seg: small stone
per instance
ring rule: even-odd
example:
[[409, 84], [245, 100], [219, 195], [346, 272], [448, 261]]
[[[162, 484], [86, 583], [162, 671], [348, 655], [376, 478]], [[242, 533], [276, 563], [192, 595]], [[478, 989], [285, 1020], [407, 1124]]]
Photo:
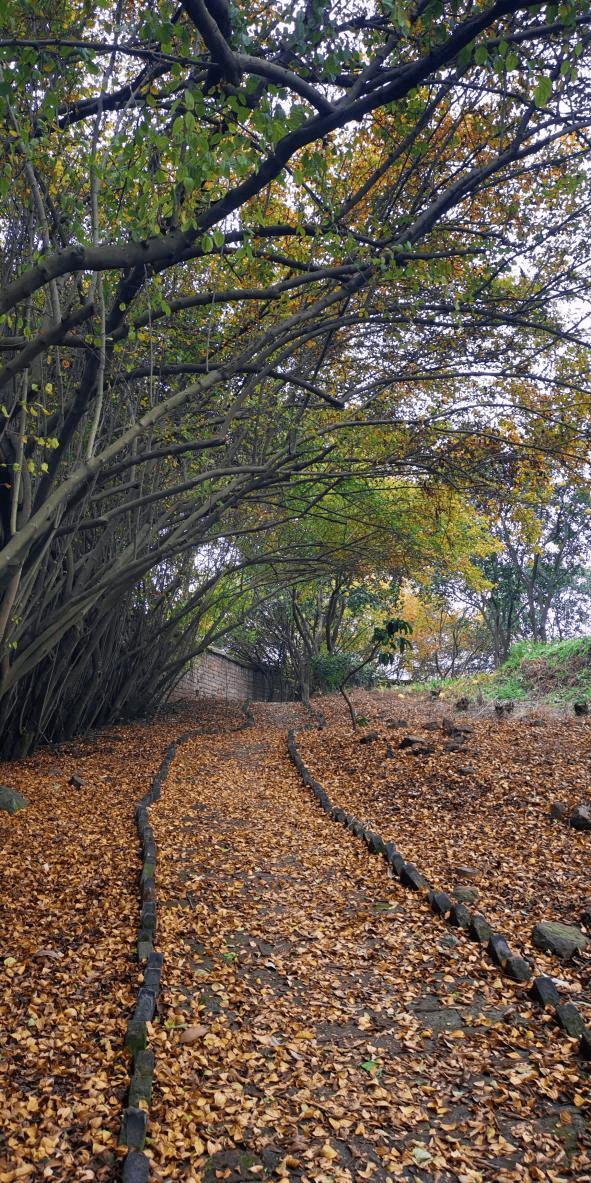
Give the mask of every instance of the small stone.
[[443, 937], [440, 943], [440, 947], [447, 948], [456, 948], [459, 944], [459, 939], [451, 934], [450, 934]]
[[410, 754], [414, 756], [424, 756], [432, 754], [435, 750], [433, 746], [422, 743], [413, 745], [410, 749]]
[[564, 959], [570, 958], [575, 952], [584, 950], [589, 944], [589, 940], [577, 927], [564, 925], [556, 922], [540, 922], [533, 927], [532, 934], [532, 940], [534, 945], [541, 950], [551, 952]]
[[137, 944], [137, 952], [138, 962], [142, 963], [149, 960], [149, 958], [153, 950], [153, 943], [149, 935], [145, 936], [140, 933]]
[[133, 1053], [143, 1050], [147, 1047], [147, 1030], [145, 1021], [133, 1018], [129, 1021], [125, 1038], [125, 1047]]
[[475, 912], [472, 916], [469, 931], [471, 937], [480, 943], [488, 943], [493, 933], [492, 927], [483, 915]]
[[556, 1015], [559, 1023], [563, 1030], [571, 1037], [578, 1037], [582, 1035], [584, 1030], [585, 1024], [575, 1004], [570, 1001], [556, 1007]]
[[143, 983], [145, 988], [152, 991], [155, 996], [159, 995], [160, 988], [161, 972], [160, 968], [148, 966], [144, 972]]
[[475, 887], [469, 887], [461, 885], [456, 885], [453, 890], [453, 894], [456, 900], [465, 903], [475, 903], [478, 899], [480, 894], [478, 889]]
[[451, 912], [449, 918], [449, 922], [452, 926], [460, 928], [465, 930], [470, 928], [471, 920], [471, 915], [469, 911], [463, 903], [457, 903], [452, 906]]
[[540, 975], [535, 978], [529, 992], [531, 998], [540, 1004], [545, 1008], [548, 1007], [557, 1008], [560, 1004], [560, 998], [552, 978], [545, 975]]
[[437, 721], [433, 720], [434, 721], [429, 721], [423, 724], [423, 730], [428, 731], [437, 731], [440, 729], [440, 725]]
[[462, 775], [477, 775], [477, 770], [471, 765], [458, 766], [458, 772]]
[[405, 729], [408, 725], [408, 721], [405, 719], [388, 719], [385, 724], [387, 728], [394, 729]]
[[587, 831], [591, 830], [591, 806], [587, 803], [583, 803], [575, 808], [569, 820], [569, 825], [573, 828], [579, 831]]
[[389, 743], [386, 747], [385, 758], [389, 759], [394, 758], [394, 751]]
[[398, 745], [399, 749], [403, 749], [410, 748], [417, 745], [421, 745], [423, 743], [422, 738], [410, 735], [407, 735], [402, 739]]
[[16, 791], [5, 785], [0, 785], [0, 811], [4, 811], [12, 815], [28, 806], [29, 802], [20, 794]]
[[130, 1151], [126, 1157], [123, 1165], [122, 1176], [122, 1183], [149, 1183], [150, 1169], [150, 1161], [145, 1154], [139, 1151]]
[[460, 738], [461, 739], [453, 739], [444, 745], [443, 751], [446, 753], [457, 752], [461, 751], [466, 752], [464, 740]]
[[551, 805], [550, 812], [550, 819], [562, 821], [565, 819], [568, 812], [567, 806], [561, 802], [555, 802]]
[[389, 862], [395, 874], [399, 877], [403, 868], [405, 865], [405, 860], [400, 852], [396, 851], [389, 860]]
[[132, 1150], [141, 1151], [144, 1147], [147, 1130], [147, 1114], [142, 1110], [131, 1107], [128, 1107], [124, 1112], [122, 1129], [120, 1137], [120, 1144], [126, 1145]]
[[139, 991], [136, 1005], [134, 1013], [134, 1020], [145, 1022], [151, 1022], [154, 1016], [155, 1010], [155, 993], [144, 985]]
[[462, 696], [455, 704], [455, 709], [459, 711], [463, 711], [468, 709], [470, 705], [470, 701], [468, 697]]
[[587, 1060], [591, 1060], [591, 1027], [585, 1026], [581, 1035], [581, 1039], [579, 1048], [579, 1052], [582, 1057]]
[[446, 917], [451, 911], [453, 905], [451, 900], [445, 892], [439, 892], [431, 890], [428, 894], [428, 901], [433, 912], [441, 917]]
[[429, 885], [427, 881], [412, 863], [404, 863], [399, 874], [401, 884], [417, 891], [423, 891], [428, 889]]
[[370, 831], [368, 831], [365, 836], [366, 845], [371, 853], [380, 854], [385, 853], [385, 844], [380, 836]]
[[455, 738], [460, 738], [463, 734], [462, 730], [454, 721], [447, 717], [444, 717], [442, 721], [442, 730], [445, 735]]
[[506, 939], [500, 934], [493, 934], [490, 938], [488, 944], [488, 951], [493, 962], [502, 968], [504, 968], [509, 959], [512, 955]]
[[532, 968], [529, 962], [523, 958], [517, 955], [511, 955], [507, 960], [505, 967], [505, 971], [512, 980], [520, 982], [529, 980], [532, 974]]
[[384, 856], [387, 862], [391, 863], [394, 856], [397, 853], [397, 849], [395, 843], [390, 841], [385, 844], [384, 852]]
[[573, 706], [574, 712], [577, 717], [586, 716], [589, 712], [589, 707], [587, 701], [574, 702]]
[[376, 731], [369, 731], [362, 736], [359, 741], [360, 744], [369, 744], [379, 739], [379, 733]]
[[84, 786], [85, 782], [84, 778], [77, 774], [73, 774], [69, 779], [68, 783], [74, 788], [79, 789]]
[[478, 879], [480, 874], [479, 870], [475, 868], [462, 865], [460, 865], [455, 868], [455, 874], [460, 878], [474, 881]]

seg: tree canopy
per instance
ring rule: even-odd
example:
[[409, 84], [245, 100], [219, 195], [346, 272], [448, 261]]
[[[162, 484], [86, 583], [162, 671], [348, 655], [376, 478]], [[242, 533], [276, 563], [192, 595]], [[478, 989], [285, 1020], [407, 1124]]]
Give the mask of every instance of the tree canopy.
[[183, 634], [213, 611], [212, 590], [237, 562], [232, 531], [273, 530], [268, 507], [286, 484], [312, 505], [343, 481], [382, 478], [429, 490], [543, 489], [556, 455], [571, 474], [586, 463], [590, 413], [586, 326], [581, 317], [589, 281], [589, 67], [591, 19], [587, 3], [537, 4], [505, 0], [433, 0], [249, 5], [219, 0], [149, 3], [20, 0], [0, 4], [1, 208], [0, 333], [0, 716], [7, 754], [72, 727], [91, 724], [146, 703], [147, 687]]

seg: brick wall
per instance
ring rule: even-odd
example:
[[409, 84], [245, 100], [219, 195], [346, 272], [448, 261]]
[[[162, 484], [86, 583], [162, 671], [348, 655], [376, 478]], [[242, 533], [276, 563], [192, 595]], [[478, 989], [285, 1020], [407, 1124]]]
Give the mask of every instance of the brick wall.
[[274, 696], [272, 679], [258, 669], [239, 662], [218, 651], [210, 649], [198, 657], [192, 666], [184, 675], [170, 695], [170, 701], [199, 695], [227, 700], [265, 700]]

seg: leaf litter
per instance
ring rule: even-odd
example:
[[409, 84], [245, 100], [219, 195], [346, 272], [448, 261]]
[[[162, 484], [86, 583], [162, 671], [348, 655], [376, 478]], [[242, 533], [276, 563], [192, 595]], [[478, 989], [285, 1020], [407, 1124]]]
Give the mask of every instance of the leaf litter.
[[[196, 1181], [266, 1179], [321, 1183], [404, 1179], [437, 1183], [591, 1180], [587, 1072], [570, 1041], [529, 1001], [525, 988], [502, 979], [482, 950], [433, 917], [424, 902], [387, 877], [385, 864], [323, 814], [286, 756], [286, 727], [295, 725], [307, 761], [337, 803], [368, 800], [364, 770], [344, 773], [345, 744], [349, 742], [351, 765], [360, 747], [337, 711], [326, 732], [305, 732], [302, 708], [255, 703], [256, 726], [246, 733], [199, 736], [179, 747], [159, 802], [149, 811], [158, 849], [158, 946], [164, 954], [163, 991], [148, 1037], [157, 1057], [147, 1148], [153, 1180]], [[117, 1139], [130, 1068], [122, 1043], [140, 978], [134, 956], [138, 909], [134, 809], [172, 738], [203, 720], [187, 716], [116, 730], [4, 768], [2, 778], [29, 797], [31, 806], [5, 823], [6, 843], [1, 861], [3, 914], [0, 1093], [5, 1120], [0, 1152], [0, 1183], [26, 1178], [115, 1180], [121, 1168]], [[438, 871], [435, 845], [449, 843], [452, 825], [431, 824], [429, 855]], [[363, 768], [379, 765], [377, 744], [363, 745]], [[75, 792], [67, 781], [82, 765], [85, 785]], [[571, 985], [582, 974], [580, 965], [560, 969]], [[397, 787], [397, 826], [408, 806]], [[213, 711], [210, 720], [227, 727], [230, 717]], [[463, 837], [462, 861], [477, 857]], [[408, 858], [413, 853], [397, 832], [392, 833]], [[380, 814], [374, 801], [371, 820], [379, 831]]]

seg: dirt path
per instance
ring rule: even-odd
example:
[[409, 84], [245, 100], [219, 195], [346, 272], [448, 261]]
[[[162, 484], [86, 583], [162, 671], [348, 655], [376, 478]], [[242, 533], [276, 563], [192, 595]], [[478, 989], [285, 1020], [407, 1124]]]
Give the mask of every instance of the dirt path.
[[587, 1121], [588, 1076], [576, 1056], [576, 1043], [559, 1034], [528, 1000], [525, 988], [503, 980], [479, 948], [432, 917], [428, 907], [389, 878], [382, 859], [369, 857], [355, 838], [329, 821], [303, 785], [286, 754], [286, 726], [303, 724], [300, 708], [256, 707], [256, 727], [238, 736], [198, 737], [179, 749], [160, 801], [150, 811], [158, 848], [159, 946], [165, 956], [159, 1019], [150, 1026], [150, 1043], [156, 1053], [155, 1095], [150, 1110], [150, 1153], [154, 1179], [192, 1183], [270, 1178], [331, 1183], [402, 1178], [447, 1183], [591, 1180]]

